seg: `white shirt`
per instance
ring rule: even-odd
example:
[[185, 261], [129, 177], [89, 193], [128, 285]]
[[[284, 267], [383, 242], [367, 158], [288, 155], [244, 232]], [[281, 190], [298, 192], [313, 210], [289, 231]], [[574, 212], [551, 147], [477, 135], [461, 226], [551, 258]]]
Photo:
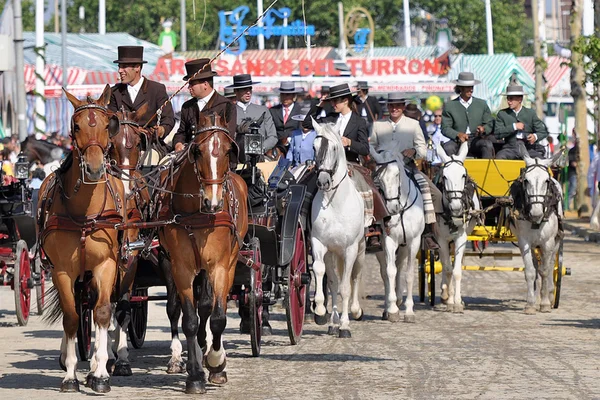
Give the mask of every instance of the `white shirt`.
[[[459, 97], [459, 100], [462, 105], [467, 109], [472, 103], [473, 98], [472, 97], [467, 101], [463, 101], [465, 100], [461, 97]], [[465, 133], [466, 134], [470, 134], [470, 128], [467, 124], [467, 127]]]
[[135, 103], [135, 100], [142, 86], [145, 77], [141, 77], [139, 81], [134, 85], [127, 85], [127, 90], [129, 94], [132, 103]]
[[346, 115], [340, 114], [337, 123], [340, 129], [339, 130], [340, 136], [343, 136], [352, 114], [352, 112], [348, 112]]
[[[518, 130], [517, 133], [517, 139], [524, 139], [524, 135], [522, 131], [520, 130]], [[520, 110], [513, 110], [513, 111], [518, 118], [519, 111], [520, 112], [522, 108], [522, 107], [518, 109]], [[516, 123], [513, 124], [513, 129], [516, 130], [517, 130], [516, 125]]]
[[203, 109], [210, 100], [215, 92], [214, 88], [208, 95], [203, 98], [198, 98], [197, 102], [199, 110], [200, 111], [204, 110]]
[[237, 101], [236, 104], [240, 107], [245, 111], [246, 111], [247, 107], [251, 104], [250, 102], [246, 103], [244, 103], [241, 101]]

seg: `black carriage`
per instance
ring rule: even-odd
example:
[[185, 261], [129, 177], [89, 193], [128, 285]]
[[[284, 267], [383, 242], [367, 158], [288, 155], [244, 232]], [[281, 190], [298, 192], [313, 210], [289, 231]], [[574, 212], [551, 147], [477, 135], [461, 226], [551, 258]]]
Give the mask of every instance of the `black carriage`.
[[306, 186], [297, 183], [289, 170], [290, 162], [284, 158], [280, 158], [272, 172], [264, 180], [258, 161], [264, 152], [261, 134], [254, 133], [245, 135], [245, 152], [249, 161], [239, 173], [245, 180], [249, 189], [249, 223], [248, 232], [241, 250], [233, 286], [231, 292], [231, 297], [237, 299], [240, 308], [245, 308], [249, 314], [251, 344], [253, 356], [260, 356], [263, 309], [275, 304], [281, 299], [286, 310], [288, 333], [292, 344], [297, 344], [301, 338], [305, 313], [310, 312], [309, 297], [310, 274], [307, 259], [308, 240], [307, 229], [307, 208], [303, 206], [305, 202]]
[[32, 198], [33, 192], [27, 185], [27, 180], [29, 176], [29, 164], [21, 153], [15, 167], [15, 177], [2, 177], [0, 189], [0, 285], [9, 286], [13, 289], [15, 297], [15, 307], [18, 323], [23, 326], [27, 324], [30, 315], [31, 295], [31, 289], [35, 288], [37, 296], [37, 304], [38, 314], [42, 313], [44, 304], [45, 274], [38, 259], [30, 255], [35, 252], [36, 232]]

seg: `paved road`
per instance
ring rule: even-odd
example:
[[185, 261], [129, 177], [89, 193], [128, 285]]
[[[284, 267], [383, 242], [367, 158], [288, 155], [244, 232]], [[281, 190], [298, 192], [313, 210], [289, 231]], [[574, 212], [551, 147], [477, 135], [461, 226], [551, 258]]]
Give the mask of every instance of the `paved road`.
[[[289, 346], [283, 310], [276, 310], [274, 333], [264, 344], [261, 358], [252, 358], [248, 337], [237, 334], [238, 319], [236, 310], [230, 311], [226, 333], [229, 383], [223, 387], [209, 386], [206, 398], [233, 399], [517, 399], [585, 399], [600, 398], [600, 320], [598, 316], [600, 247], [568, 235], [565, 241], [565, 265], [572, 268], [572, 276], [564, 278], [560, 308], [550, 314], [524, 315], [525, 281], [522, 273], [506, 272], [465, 272], [463, 289], [467, 306], [464, 315], [435, 311], [424, 305], [416, 305], [417, 322], [412, 324], [381, 322], [383, 289], [375, 259], [369, 256], [370, 267], [365, 276], [365, 321], [352, 323], [352, 340], [342, 340], [326, 335], [326, 326], [306, 325], [303, 341], [297, 346]], [[0, 336], [3, 346], [0, 361], [0, 399], [82, 398], [93, 393], [82, 386], [83, 394], [62, 395], [57, 392], [64, 373], [58, 369], [59, 344], [62, 333], [60, 325], [45, 326], [35, 314], [25, 328], [16, 326], [12, 293], [8, 288], [0, 288]], [[164, 370], [169, 357], [168, 324], [163, 303], [153, 303], [150, 308], [150, 320], [146, 343], [142, 350], [131, 350], [134, 376], [112, 378], [112, 392], [105, 398], [183, 398], [185, 376], [167, 375]], [[83, 380], [88, 367], [87, 363], [79, 363], [79, 378]], [[511, 264], [522, 264], [516, 258]]]

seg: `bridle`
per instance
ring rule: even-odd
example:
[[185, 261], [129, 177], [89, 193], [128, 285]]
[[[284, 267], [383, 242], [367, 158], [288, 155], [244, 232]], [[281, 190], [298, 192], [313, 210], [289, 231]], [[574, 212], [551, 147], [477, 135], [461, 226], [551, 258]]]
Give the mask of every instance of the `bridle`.
[[466, 170], [462, 161], [454, 159], [451, 159], [443, 165], [440, 172], [443, 182], [441, 186], [441, 190], [444, 195], [449, 203], [455, 200], [460, 200], [463, 206], [463, 215], [468, 214], [469, 204], [468, 205], [469, 200], [467, 190], [467, 174], [463, 175], [463, 190], [450, 190], [446, 188], [445, 181], [446, 179], [443, 172], [445, 168], [451, 164], [457, 164]]
[[[403, 206], [400, 202], [401, 192], [400, 181], [398, 187], [398, 192], [397, 196], [389, 198], [385, 192], [385, 190], [380, 190], [380, 192], [385, 201], [398, 201], [400, 204], [400, 214], [411, 208], [415, 203], [419, 195], [416, 193], [411, 203], [409, 205], [408, 203], [411, 196], [411, 191], [412, 185], [408, 184], [409, 188], [408, 192], [406, 196], [406, 202]], [[391, 160], [386, 162], [381, 163], [377, 163], [378, 168], [374, 174], [373, 179], [376, 181], [380, 180], [379, 177], [387, 166], [393, 163], [397, 163], [397, 160]], [[402, 166], [398, 165], [398, 168], [402, 168]]]
[[[129, 126], [136, 133], [140, 136], [140, 141], [143, 143], [147, 143], [147, 139], [144, 133], [139, 131], [143, 129], [139, 122], [129, 119], [125, 118], [125, 113], [126, 112], [122, 111], [123, 119], [119, 120], [119, 124], [124, 126], [125, 146], [126, 149], [129, 150], [133, 148], [133, 144], [131, 140], [131, 136], [129, 130]], [[130, 164], [121, 164], [113, 163], [118, 169], [126, 171], [130, 171], [139, 169], [143, 157], [139, 156], [135, 166], [133, 166]], [[147, 144], [142, 144], [142, 151], [146, 151]]]
[[530, 165], [525, 168], [522, 174], [523, 183], [525, 184], [528, 181], [525, 178], [526, 174], [537, 168], [541, 169], [547, 174], [548, 178], [546, 181], [546, 192], [543, 194], [528, 194], [524, 186], [523, 189], [525, 196], [525, 211], [528, 216], [530, 216], [531, 209], [533, 205], [538, 204], [542, 205], [543, 210], [543, 214], [546, 215], [548, 208], [548, 200], [552, 197], [549, 193], [551, 181], [547, 166], [540, 164], [536, 160], [535, 164]]
[[[329, 139], [322, 135], [317, 135], [314, 139], [321, 138], [322, 140], [321, 145], [317, 154], [315, 158], [315, 162], [317, 166], [317, 175], [323, 172], [329, 175], [332, 182], [333, 182], [335, 173], [336, 173], [339, 165], [339, 161], [336, 156], [335, 161], [332, 167], [328, 169], [322, 167], [322, 163], [329, 149]], [[328, 192], [337, 189], [342, 182], [347, 176], [347, 171], [338, 184], [326, 190]]]

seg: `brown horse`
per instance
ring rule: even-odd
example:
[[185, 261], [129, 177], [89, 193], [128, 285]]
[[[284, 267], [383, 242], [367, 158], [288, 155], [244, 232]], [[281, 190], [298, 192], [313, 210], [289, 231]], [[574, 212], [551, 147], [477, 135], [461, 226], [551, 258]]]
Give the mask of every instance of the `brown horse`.
[[226, 325], [227, 298], [233, 282], [241, 241], [248, 229], [247, 212], [247, 187], [242, 178], [229, 171], [230, 152], [235, 144], [220, 116], [214, 114], [208, 117], [201, 114], [196, 136], [187, 148], [183, 163], [175, 176], [165, 178], [174, 182], [167, 188], [174, 193], [165, 193], [160, 200], [162, 205], [161, 218], [175, 218], [175, 223], [163, 227], [159, 232], [160, 241], [171, 257], [173, 275], [183, 310], [183, 330], [186, 335], [188, 350], [186, 394], [205, 393], [205, 374], [202, 367], [203, 353], [200, 348], [207, 346], [205, 331], [206, 323], [209, 317], [213, 340], [206, 356], [205, 364], [210, 373], [209, 381], [213, 383], [225, 383], [227, 379], [225, 369], [226, 357], [222, 342], [222, 335]]
[[[119, 132], [111, 138], [112, 146], [109, 153], [114, 174], [124, 181], [128, 222], [139, 222], [147, 215], [147, 211], [150, 201], [150, 197], [145, 178], [139, 171], [143, 151], [150, 151], [148, 133], [138, 122], [147, 112], [147, 102], [135, 112], [121, 111], [116, 113], [119, 120]], [[128, 356], [127, 330], [131, 316], [131, 307], [129, 302], [138, 266], [138, 258], [139, 250], [133, 250], [129, 256], [125, 267], [120, 269], [120, 279], [119, 298], [116, 308], [115, 317], [117, 360], [114, 366], [113, 375], [118, 376], [130, 376], [132, 373]], [[168, 373], [181, 373], [185, 371], [181, 354], [182, 348], [178, 333], [178, 324], [181, 313], [181, 308], [177, 299], [176, 289], [170, 271], [171, 267], [167, 258], [163, 256], [163, 252], [159, 252], [158, 265], [167, 287], [167, 312], [171, 324], [172, 342], [171, 346], [172, 356], [167, 369]], [[129, 228], [124, 235], [130, 244], [139, 239], [139, 228]], [[109, 353], [112, 357], [112, 349], [108, 348]]]
[[76, 373], [77, 359], [75, 343], [79, 320], [76, 304], [76, 284], [91, 274], [89, 282], [90, 300], [96, 326], [95, 353], [92, 359], [88, 381], [94, 391], [104, 393], [110, 391], [109, 375], [106, 365], [108, 357], [107, 349], [108, 329], [111, 318], [111, 295], [115, 285], [120, 249], [119, 235], [114, 225], [126, 221], [123, 182], [107, 173], [107, 155], [110, 143], [109, 135], [117, 133], [111, 129], [117, 126], [106, 107], [110, 100], [111, 91], [108, 84], [99, 99], [94, 100], [89, 97], [82, 101], [65, 91], [67, 97], [75, 109], [71, 122], [71, 135], [73, 142], [73, 161], [47, 177], [40, 188], [39, 215], [41, 247], [53, 267], [52, 278], [57, 294], [52, 305], [48, 320], [58, 320], [62, 314], [64, 332], [61, 348], [60, 364], [66, 368], [66, 375], [61, 385], [61, 392], [79, 391]]

